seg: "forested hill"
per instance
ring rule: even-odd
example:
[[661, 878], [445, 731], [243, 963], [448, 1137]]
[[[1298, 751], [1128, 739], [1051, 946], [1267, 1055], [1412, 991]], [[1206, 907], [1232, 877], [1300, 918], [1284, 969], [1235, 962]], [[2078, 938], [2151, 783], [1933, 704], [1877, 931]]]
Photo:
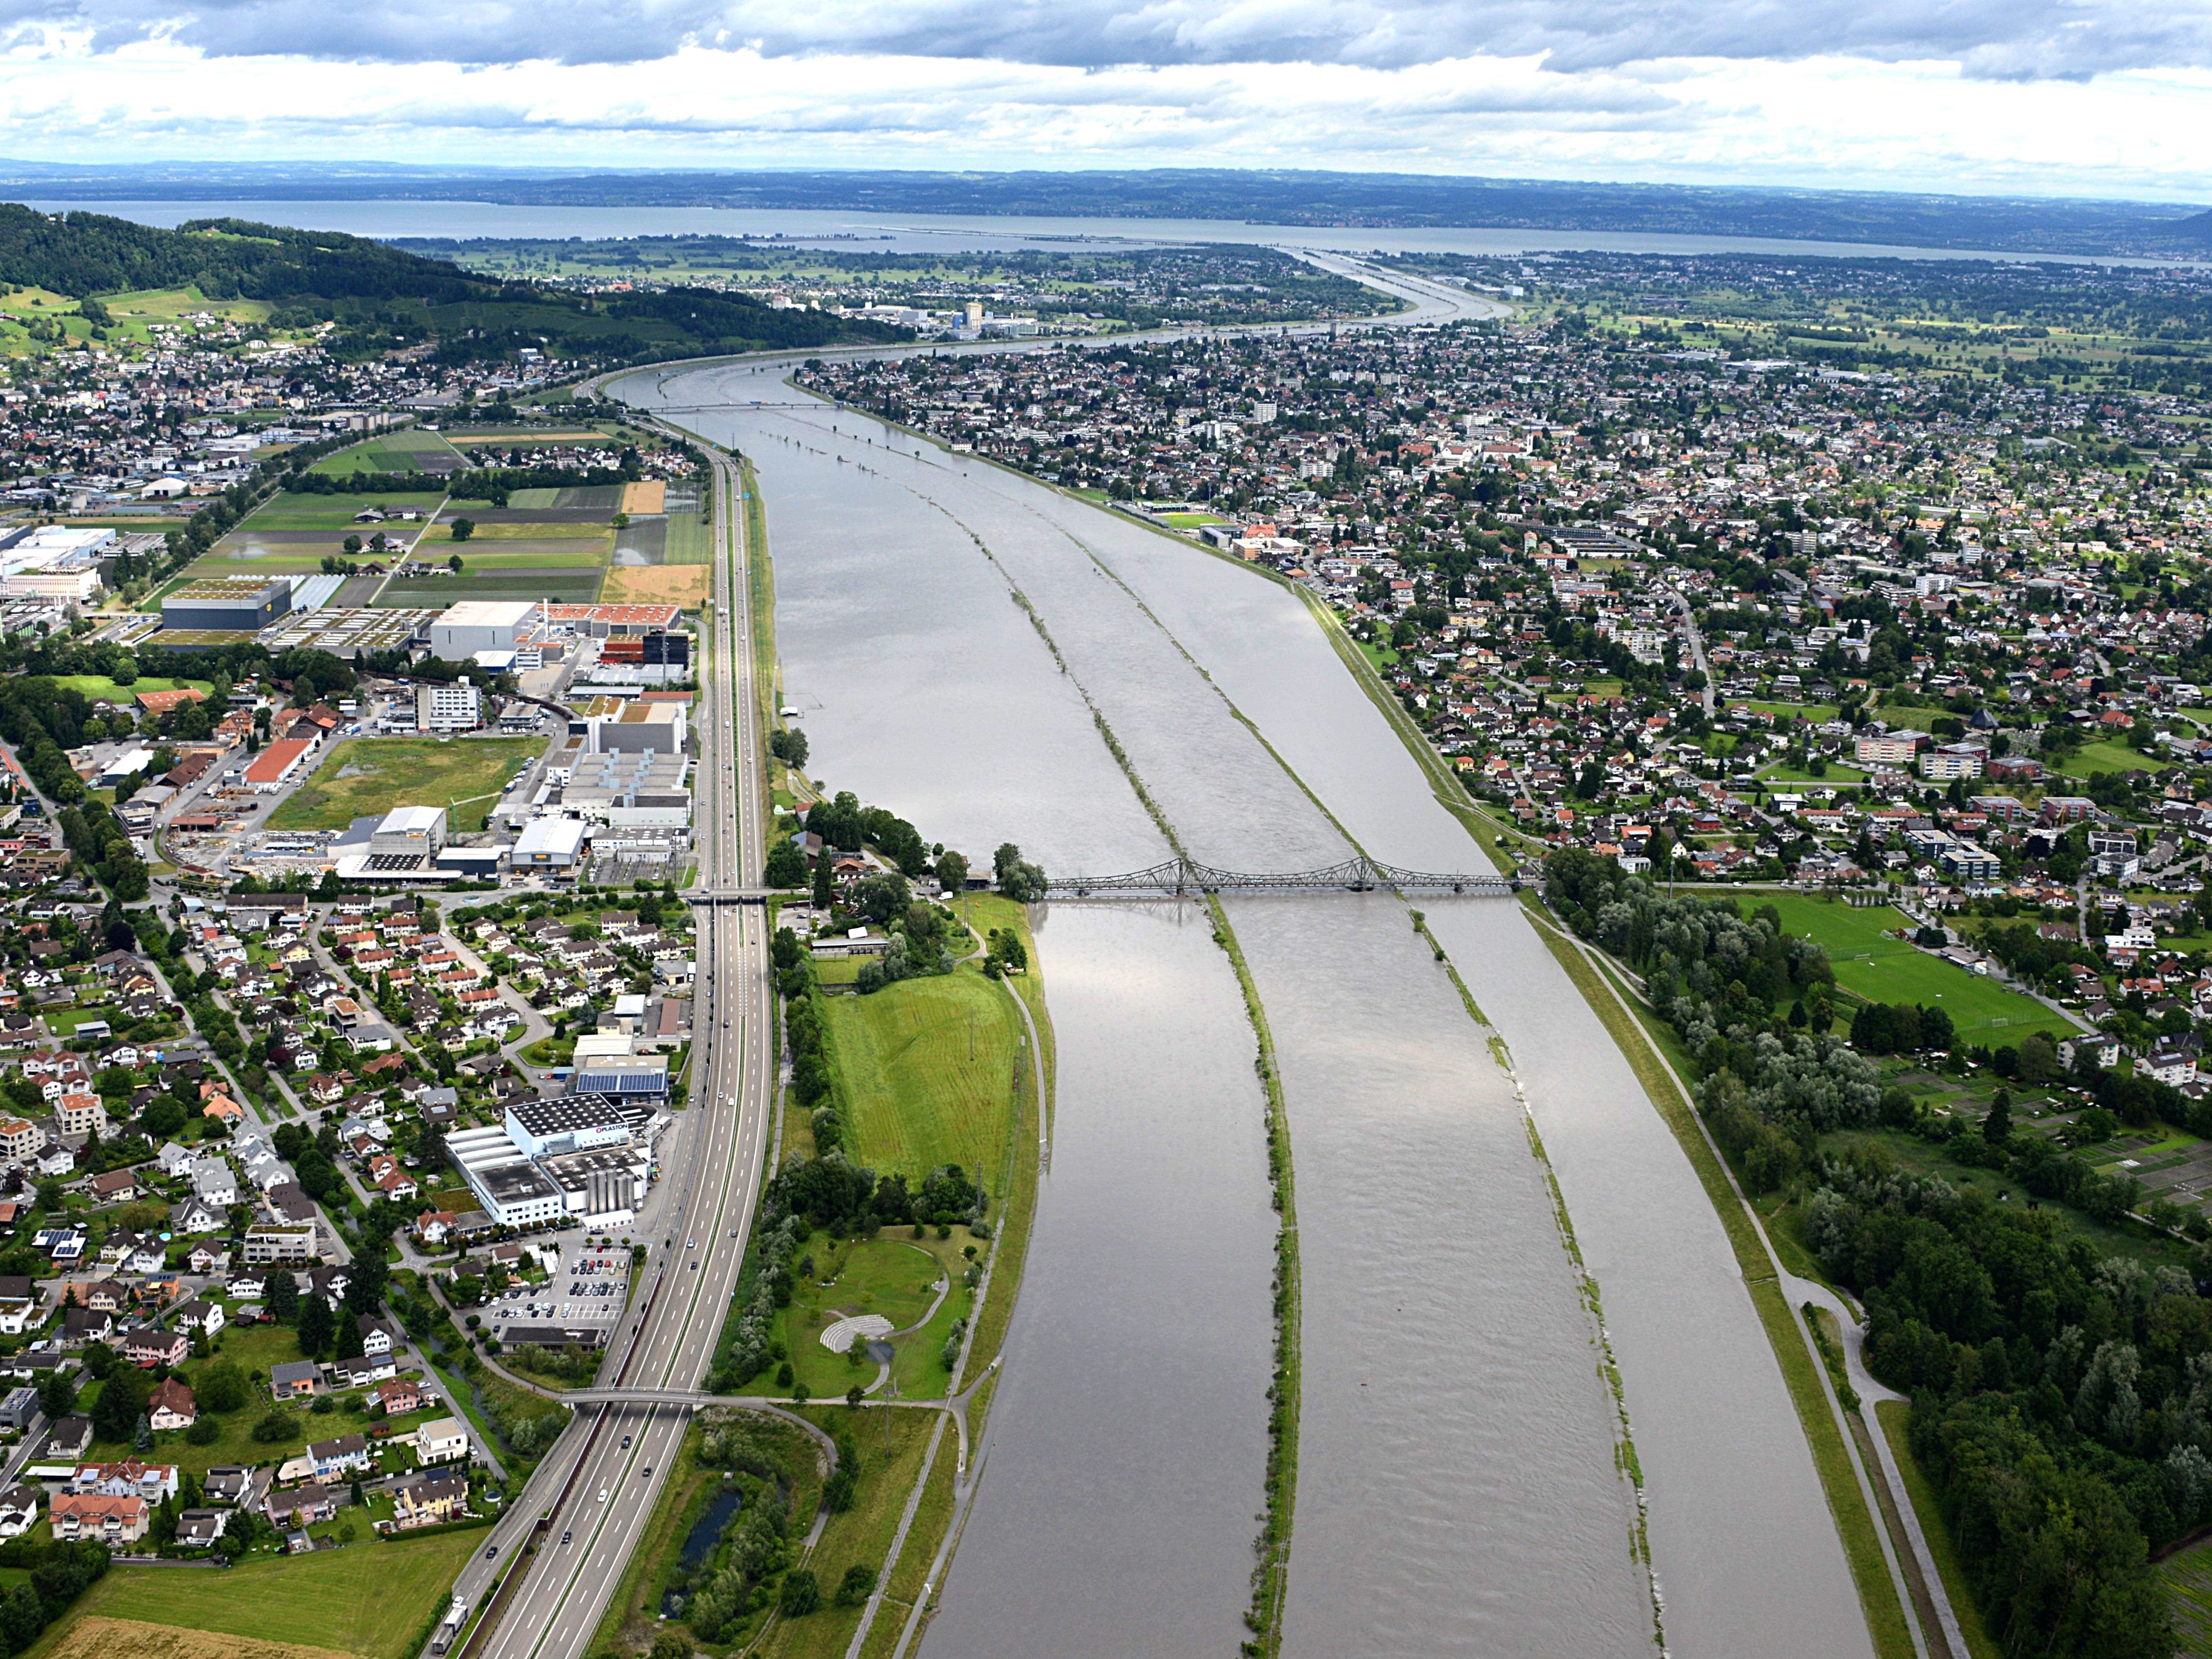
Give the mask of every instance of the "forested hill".
[[196, 287], [210, 298], [251, 298], [280, 302], [308, 295], [326, 299], [406, 297], [443, 302], [495, 294], [502, 285], [374, 240], [337, 233], [307, 231], [228, 220], [196, 221], [173, 231], [83, 211], [51, 216], [19, 204], [0, 204], [0, 280], [81, 297], [131, 290]]
[[343, 352], [359, 356], [434, 338], [455, 357], [497, 356], [521, 344], [550, 343], [566, 352], [630, 361], [755, 349], [790, 349], [905, 338], [909, 331], [805, 310], [770, 308], [744, 295], [690, 289], [608, 296], [577, 295], [472, 273], [370, 239], [225, 219], [191, 222], [173, 230], [82, 211], [50, 216], [19, 204], [0, 204], [0, 283], [49, 289], [82, 300], [134, 290], [196, 288], [210, 300], [247, 299], [272, 303], [279, 327], [331, 320], [342, 325], [333, 343]]

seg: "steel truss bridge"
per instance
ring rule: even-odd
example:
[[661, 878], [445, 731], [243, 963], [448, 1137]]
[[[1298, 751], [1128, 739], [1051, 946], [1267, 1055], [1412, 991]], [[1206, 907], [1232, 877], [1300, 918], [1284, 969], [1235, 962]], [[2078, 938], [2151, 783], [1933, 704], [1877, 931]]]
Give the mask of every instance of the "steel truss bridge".
[[1224, 870], [1182, 857], [1142, 870], [1114, 875], [1053, 877], [1047, 881], [1048, 897], [1177, 896], [1218, 893], [1304, 893], [1388, 890], [1405, 894], [1480, 896], [1504, 896], [1518, 891], [1523, 884], [1517, 876], [1422, 872], [1382, 864], [1362, 855], [1306, 872], [1250, 872]]

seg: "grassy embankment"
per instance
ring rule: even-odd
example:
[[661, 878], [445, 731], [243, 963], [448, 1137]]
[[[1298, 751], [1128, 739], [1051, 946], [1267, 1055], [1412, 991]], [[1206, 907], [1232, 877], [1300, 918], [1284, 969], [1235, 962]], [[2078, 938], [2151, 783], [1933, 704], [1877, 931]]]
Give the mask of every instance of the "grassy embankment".
[[[118, 1620], [213, 1633], [217, 1636], [295, 1644], [371, 1659], [408, 1659], [481, 1533], [464, 1531], [421, 1538], [366, 1543], [301, 1557], [251, 1562], [224, 1571], [116, 1566], [82, 1596], [66, 1617], [27, 1652], [41, 1659], [52, 1656], [138, 1652], [127, 1631], [101, 1631], [102, 1641], [88, 1644], [76, 1631], [87, 1621]], [[216, 1642], [186, 1651], [209, 1656], [237, 1650]]]
[[342, 741], [328, 754], [312, 776], [277, 807], [267, 824], [272, 830], [342, 830], [356, 817], [381, 814], [399, 805], [422, 805], [453, 809], [457, 830], [476, 830], [504, 789], [544, 747], [545, 738], [361, 738]]

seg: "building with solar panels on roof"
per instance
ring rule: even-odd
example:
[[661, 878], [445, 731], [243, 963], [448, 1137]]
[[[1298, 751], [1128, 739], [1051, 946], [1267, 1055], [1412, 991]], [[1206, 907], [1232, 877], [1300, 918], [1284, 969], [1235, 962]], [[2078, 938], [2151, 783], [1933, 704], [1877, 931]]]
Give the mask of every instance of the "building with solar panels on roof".
[[161, 599], [163, 629], [203, 630], [254, 633], [270, 626], [292, 609], [293, 586], [288, 578], [228, 577], [192, 581]]

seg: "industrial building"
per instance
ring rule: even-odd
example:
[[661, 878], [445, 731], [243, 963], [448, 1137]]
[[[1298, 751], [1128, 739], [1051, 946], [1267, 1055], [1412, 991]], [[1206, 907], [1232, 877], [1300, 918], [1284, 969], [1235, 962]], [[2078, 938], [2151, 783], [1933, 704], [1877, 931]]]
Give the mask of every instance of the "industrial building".
[[591, 826], [573, 818], [538, 818], [526, 826], [514, 846], [510, 858], [510, 868], [516, 871], [532, 870], [557, 874], [572, 874], [582, 859]]
[[639, 1054], [635, 1037], [622, 1032], [595, 1032], [578, 1037], [572, 1061], [571, 1091], [577, 1097], [599, 1097], [623, 1101], [655, 1101], [665, 1098], [669, 1091], [668, 1061], [665, 1054]]
[[422, 684], [416, 687], [416, 730], [427, 732], [470, 732], [483, 725], [483, 692], [465, 678], [452, 685]]
[[405, 881], [414, 879], [446, 878], [441, 856], [446, 846], [447, 829], [444, 809], [425, 805], [402, 805], [389, 810], [369, 830], [365, 846], [357, 837], [360, 820], [342, 841], [336, 868], [342, 881]]
[[[516, 1147], [529, 1157], [550, 1156], [626, 1142], [632, 1138], [632, 1118], [611, 1100], [601, 1097], [573, 1096], [508, 1105], [505, 1116], [505, 1133]], [[588, 1036], [579, 1039], [579, 1048], [596, 1039]]]
[[100, 589], [101, 559], [113, 556], [118, 544], [113, 529], [50, 526], [17, 529], [0, 537], [0, 597], [8, 599], [49, 599], [79, 604], [88, 601]]
[[501, 1224], [523, 1227], [574, 1218], [591, 1225], [614, 1225], [629, 1221], [642, 1201], [651, 1174], [653, 1143], [667, 1120], [647, 1106], [589, 1096], [574, 1096], [509, 1107], [503, 1127], [460, 1128], [447, 1135], [447, 1150], [489, 1216]]
[[161, 612], [164, 629], [255, 633], [271, 626], [291, 609], [294, 589], [287, 578], [226, 577], [192, 582], [162, 599]]
[[464, 600], [451, 606], [428, 627], [432, 654], [448, 662], [470, 661], [481, 651], [509, 651], [516, 648], [519, 639], [538, 622], [540, 605], [528, 601]]
[[258, 756], [245, 773], [245, 781], [253, 792], [266, 793], [281, 790], [308, 760], [319, 745], [317, 738], [289, 738], [271, 744]]
[[681, 701], [647, 701], [640, 699], [570, 721], [570, 734], [583, 738], [584, 752], [681, 756], [688, 751], [689, 706]]

